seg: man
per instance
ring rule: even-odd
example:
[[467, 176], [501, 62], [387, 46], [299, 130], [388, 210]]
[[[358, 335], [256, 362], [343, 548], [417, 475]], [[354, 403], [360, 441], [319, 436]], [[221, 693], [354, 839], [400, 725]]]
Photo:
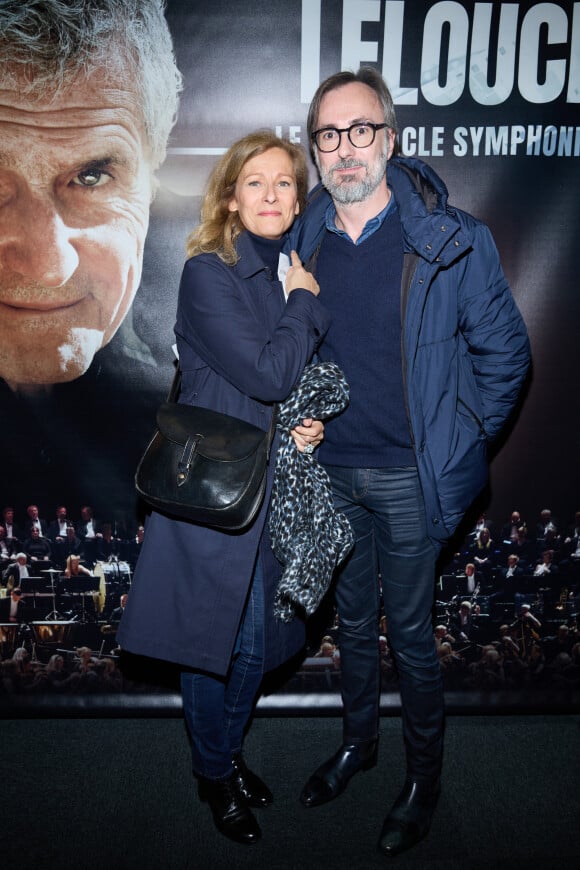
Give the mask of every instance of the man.
[[48, 527], [45, 519], [39, 517], [39, 509], [37, 505], [31, 504], [26, 508], [27, 517], [24, 526], [24, 533], [25, 539], [30, 538], [33, 530], [36, 529], [41, 537], [47, 536]]
[[30, 577], [30, 573], [28, 567], [28, 558], [26, 552], [18, 552], [15, 557], [15, 561], [6, 568], [3, 574], [3, 580], [8, 591], [20, 586], [21, 580]]
[[525, 522], [522, 521], [520, 512], [516, 510], [513, 510], [510, 516], [510, 521], [505, 524], [502, 528], [501, 537], [502, 543], [507, 545], [516, 539], [518, 530], [520, 527], [525, 526]]
[[308, 132], [324, 189], [318, 187], [291, 242], [314, 269], [332, 323], [319, 355], [340, 364], [350, 384], [350, 407], [328, 425], [319, 455], [331, 478], [336, 505], [351, 521], [357, 542], [336, 580], [344, 712], [343, 745], [309, 779], [300, 795], [304, 806], [313, 807], [338, 797], [354, 774], [376, 764], [379, 700], [377, 573], [381, 575], [390, 644], [398, 666], [407, 767], [407, 779], [383, 826], [378, 848], [391, 857], [411, 847], [427, 834], [439, 793], [443, 736], [443, 695], [431, 621], [435, 561], [443, 544], [487, 479], [486, 445], [499, 432], [516, 401], [530, 359], [527, 333], [500, 266], [497, 251], [487, 227], [458, 209], [447, 209], [447, 189], [434, 172], [419, 160], [394, 157], [397, 127], [391, 95], [378, 72], [363, 68], [357, 74], [342, 72], [320, 84], [309, 110]]
[[0, 175], [2, 195], [0, 218], [0, 374], [14, 390], [75, 380], [88, 369], [96, 352], [110, 341], [127, 314], [140, 281], [144, 243], [154, 187], [153, 171], [161, 164], [176, 111], [180, 83], [161, 0], [78, 0], [64, 4], [58, 0], [24, 3], [15, 0], [0, 0]]
[[14, 522], [14, 508], [10, 506], [6, 506], [3, 510], [2, 516], [3, 518], [2, 522], [6, 531], [6, 539], [14, 543], [18, 543], [22, 534], [18, 526]]
[[56, 508], [56, 514], [55, 519], [50, 522], [47, 534], [49, 538], [53, 543], [62, 542], [66, 536], [66, 532], [68, 523], [67, 516], [67, 507], [62, 505]]
[[22, 597], [22, 590], [18, 587], [13, 587], [8, 598], [0, 599], [0, 623], [20, 623], [24, 621], [26, 614], [26, 605]]
[[58, 538], [54, 545], [54, 560], [57, 567], [64, 569], [68, 556], [74, 555], [80, 557], [84, 555], [83, 544], [81, 540], [76, 534], [74, 526], [70, 522], [67, 526], [64, 538]]
[[465, 643], [473, 639], [473, 635], [477, 630], [477, 625], [474, 619], [474, 615], [472, 612], [472, 605], [470, 601], [465, 600], [461, 602], [458, 613], [451, 619], [451, 630], [456, 642]]
[[507, 562], [506, 566], [502, 567], [499, 572], [500, 577], [505, 581], [510, 581], [523, 576], [523, 571], [519, 564], [520, 559], [518, 555], [514, 554], [510, 554], [507, 558]]

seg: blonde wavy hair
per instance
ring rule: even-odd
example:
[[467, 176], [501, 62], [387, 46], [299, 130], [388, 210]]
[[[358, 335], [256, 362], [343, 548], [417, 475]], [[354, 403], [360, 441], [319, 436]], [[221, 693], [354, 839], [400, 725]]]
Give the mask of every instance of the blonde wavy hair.
[[234, 195], [237, 180], [245, 164], [254, 157], [274, 148], [280, 148], [289, 155], [293, 163], [296, 180], [299, 209], [304, 210], [308, 188], [308, 171], [305, 153], [301, 147], [276, 136], [268, 130], [261, 130], [252, 133], [234, 142], [215, 167], [210, 176], [201, 211], [201, 223], [187, 238], [186, 253], [190, 257], [203, 253], [215, 253], [224, 262], [229, 265], [234, 265], [239, 260], [236, 248], [237, 239], [244, 228], [238, 213], [229, 211], [229, 203]]

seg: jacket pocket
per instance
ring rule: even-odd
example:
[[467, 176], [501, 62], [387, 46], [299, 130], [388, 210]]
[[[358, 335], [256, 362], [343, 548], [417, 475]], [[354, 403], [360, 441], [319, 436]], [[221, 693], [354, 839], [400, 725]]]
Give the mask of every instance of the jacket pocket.
[[437, 490], [441, 507], [442, 518], [448, 532], [452, 534], [466, 511], [476, 497], [486, 484], [488, 472], [487, 451], [487, 441], [482, 421], [468, 404], [458, 399], [453, 431], [447, 460], [439, 470], [435, 469]]

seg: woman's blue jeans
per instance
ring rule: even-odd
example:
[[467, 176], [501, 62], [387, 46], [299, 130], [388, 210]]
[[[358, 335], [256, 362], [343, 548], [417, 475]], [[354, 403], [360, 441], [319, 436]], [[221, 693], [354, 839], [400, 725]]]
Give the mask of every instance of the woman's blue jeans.
[[413, 468], [373, 469], [326, 466], [331, 480], [336, 507], [349, 518], [355, 535], [355, 546], [337, 577], [335, 594], [338, 613], [338, 632], [342, 677], [342, 696], [344, 708], [343, 737], [345, 744], [360, 743], [375, 739], [378, 732], [380, 683], [378, 625], [380, 598], [379, 575], [381, 581], [389, 641], [398, 669], [408, 773], [416, 778], [426, 779], [439, 776], [443, 739], [443, 698], [440, 666], [435, 647], [432, 619], [436, 549], [427, 536], [424, 506], [417, 470]]
[[248, 598], [238, 633], [229, 672], [226, 677], [214, 676], [204, 672], [184, 671], [181, 675], [181, 683], [184, 712], [191, 741], [193, 771], [196, 775], [215, 780], [226, 779], [232, 772], [232, 755], [241, 751], [245, 729], [252, 713], [255, 700], [263, 675], [264, 611], [262, 571], [259, 556]]

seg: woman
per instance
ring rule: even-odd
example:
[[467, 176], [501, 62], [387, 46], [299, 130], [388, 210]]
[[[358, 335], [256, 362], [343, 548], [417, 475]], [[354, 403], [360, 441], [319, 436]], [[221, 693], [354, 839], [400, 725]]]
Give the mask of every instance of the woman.
[[[153, 513], [149, 518], [129, 600], [117, 636], [123, 649], [186, 665], [182, 673], [183, 705], [191, 739], [193, 770], [198, 779], [200, 798], [209, 802], [216, 825], [223, 834], [239, 842], [253, 843], [262, 836], [250, 807], [267, 806], [273, 799], [268, 787], [246, 767], [241, 753], [243, 738], [264, 671], [276, 667], [298, 651], [304, 643], [304, 625], [298, 618], [287, 624], [273, 618], [273, 598], [281, 570], [269, 544], [267, 518], [278, 438], [271, 451], [266, 498], [257, 519], [241, 533], [227, 533]], [[180, 290], [175, 330], [182, 374], [180, 401], [234, 415], [268, 431], [274, 403], [286, 399], [328, 328], [328, 318], [317, 298], [319, 287], [314, 277], [303, 269], [294, 251], [285, 282], [286, 301], [277, 274], [286, 232], [306, 200], [307, 168], [302, 149], [265, 131], [252, 134], [236, 142], [219, 162], [211, 176], [199, 228], [191, 235]], [[323, 424], [306, 419], [292, 434], [298, 450], [320, 444]]]
[[91, 576], [91, 571], [81, 564], [81, 560], [80, 555], [72, 554], [67, 557], [64, 574], [65, 577], [87, 576]]

